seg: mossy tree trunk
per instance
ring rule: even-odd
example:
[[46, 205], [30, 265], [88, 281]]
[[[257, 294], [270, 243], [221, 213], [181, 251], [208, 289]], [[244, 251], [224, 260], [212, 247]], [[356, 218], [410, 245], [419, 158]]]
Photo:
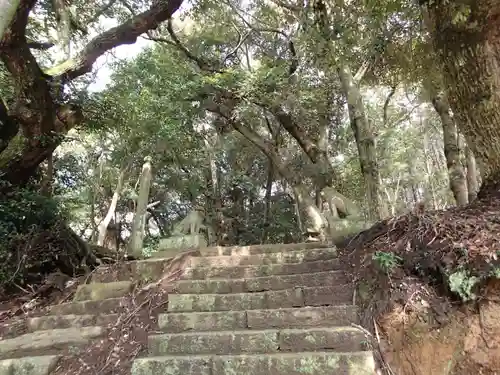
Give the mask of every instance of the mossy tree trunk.
[[461, 160], [462, 151], [460, 146], [458, 130], [455, 122], [451, 115], [449, 105], [446, 98], [440, 95], [435, 95], [431, 100], [433, 105], [441, 120], [443, 133], [444, 151], [447, 164], [450, 188], [454, 196], [457, 205], [462, 206], [467, 205], [468, 201], [466, 178], [464, 169]]
[[145, 159], [140, 177], [139, 190], [136, 206], [136, 211], [134, 216], [130, 238], [129, 248], [132, 255], [136, 258], [142, 258], [142, 251], [146, 221], [146, 217], [152, 177], [151, 159], [148, 155]]
[[360, 92], [359, 87], [350, 69], [347, 65], [341, 63], [341, 65], [338, 70], [343, 91], [347, 101], [349, 117], [352, 131], [353, 131], [357, 147], [360, 166], [364, 182], [367, 207], [368, 221], [377, 221], [381, 216], [379, 199], [380, 197], [380, 179], [378, 162], [376, 152], [374, 131], [366, 114], [363, 99]]
[[439, 57], [451, 107], [456, 118], [459, 127], [472, 151], [484, 166], [484, 182], [478, 197], [487, 198], [498, 194], [500, 183], [500, 35], [500, 0], [478, 0], [474, 2], [453, 2], [442, 0], [424, 1], [424, 16], [433, 40], [435, 50]]
[[475, 200], [479, 189], [478, 178], [478, 172], [476, 162], [474, 155], [468, 146], [466, 145], [465, 149], [466, 161], [467, 172], [466, 173], [467, 184], [468, 196], [469, 203]]

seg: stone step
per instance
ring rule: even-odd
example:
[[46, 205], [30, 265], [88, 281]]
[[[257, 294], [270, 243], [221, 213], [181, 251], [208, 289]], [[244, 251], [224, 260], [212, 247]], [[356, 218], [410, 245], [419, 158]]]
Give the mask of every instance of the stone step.
[[202, 280], [210, 278], [223, 279], [230, 279], [247, 278], [268, 276], [277, 275], [285, 275], [320, 272], [325, 271], [338, 270], [340, 266], [338, 259], [325, 260], [300, 263], [276, 264], [267, 265], [249, 266], [217, 267], [206, 267], [186, 268], [181, 278], [184, 280]]
[[319, 328], [299, 329], [264, 330], [223, 331], [209, 332], [193, 332], [177, 334], [166, 334], [149, 336], [148, 342], [149, 354], [155, 356], [168, 355], [215, 354], [219, 355], [232, 354], [288, 352], [313, 351], [329, 350], [345, 352], [366, 350], [364, 343], [365, 335], [361, 330], [349, 327], [317, 327]]
[[300, 287], [281, 290], [251, 293], [217, 294], [170, 294], [168, 297], [168, 312], [197, 312], [220, 311], [245, 310], [270, 309], [311, 306], [321, 306], [339, 304], [347, 304], [352, 302], [353, 292], [354, 288], [350, 286], [305, 287]]
[[372, 352], [360, 352], [341, 353], [335, 352], [310, 352], [269, 354], [222, 356], [170, 356], [143, 358], [135, 360], [132, 367], [131, 375], [162, 375], [166, 374], [179, 375], [236, 375], [268, 375], [324, 375], [328, 374], [343, 375], [372, 375], [376, 372]]
[[291, 275], [286, 275], [268, 276], [245, 279], [217, 280], [181, 280], [175, 283], [174, 293], [189, 294], [219, 294], [232, 293], [255, 292], [293, 288], [299, 286], [303, 286], [310, 287], [317, 286], [342, 285], [347, 284], [349, 280], [343, 271], [324, 271], [326, 272], [307, 273]]
[[89, 312], [93, 312], [95, 314], [111, 314], [120, 312], [122, 308], [122, 298], [111, 298], [107, 299], [98, 301], [92, 301], [70, 302], [50, 306], [48, 310], [50, 315], [88, 315]]
[[77, 302], [90, 300], [95, 301], [103, 300], [111, 298], [116, 298], [124, 296], [128, 294], [132, 291], [134, 287], [134, 283], [130, 281], [115, 281], [117, 282], [101, 283], [96, 283], [80, 285], [77, 289], [74, 296], [73, 301]]
[[76, 349], [85, 345], [93, 338], [99, 337], [105, 334], [106, 330], [101, 327], [94, 327], [90, 327], [59, 329], [32, 332], [10, 339], [0, 340], [0, 359], [15, 358], [36, 355], [49, 355], [58, 354], [63, 350], [69, 347]]
[[119, 314], [88, 315], [80, 315], [70, 314], [68, 315], [52, 315], [28, 318], [27, 321], [27, 327], [29, 332], [32, 332], [44, 330], [71, 328], [78, 328], [92, 326], [106, 326], [117, 321]]
[[49, 356], [39, 356], [18, 358], [1, 360], [0, 363], [0, 375], [49, 375], [55, 369], [60, 358], [59, 354]]
[[168, 333], [178, 333], [192, 331], [202, 332], [207, 331], [219, 331], [252, 329], [259, 330], [277, 328], [275, 329], [310, 328], [324, 326], [344, 326], [358, 322], [357, 307], [353, 305], [337, 305], [339, 306], [291, 308], [241, 311], [208, 312], [174, 313], [159, 314], [158, 324], [161, 331]]
[[111, 266], [102, 266], [96, 269], [92, 274], [91, 283], [104, 283], [116, 281], [127, 281], [134, 280], [146, 282], [156, 281], [161, 278], [164, 273], [172, 263], [171, 257], [166, 259], [150, 259], [137, 261], [123, 262]]
[[[172, 263], [172, 257], [160, 258], [155, 258], [137, 261], [127, 262], [123, 262], [118, 265], [114, 265], [111, 267], [102, 266], [93, 271], [91, 283], [103, 282], [124, 281], [134, 280], [148, 282], [159, 280]], [[202, 249], [195, 251], [185, 251], [187, 255], [194, 257], [202, 255], [207, 257], [223, 255], [228, 256], [232, 255], [241, 256], [245, 255], [266, 254], [278, 252], [282, 252], [312, 249], [321, 249], [328, 248], [328, 245], [314, 244], [309, 243], [306, 244], [268, 245], [259, 245], [239, 247], [214, 247]], [[178, 249], [174, 252], [178, 255]]]
[[278, 252], [287, 252], [299, 250], [333, 248], [332, 245], [316, 243], [298, 243], [293, 244], [275, 244], [253, 245], [248, 246], [216, 247], [203, 248], [199, 250], [201, 256], [221, 256], [223, 255], [228, 256], [249, 255], [262, 254], [266, 254]]
[[201, 266], [212, 267], [230, 267], [235, 266], [258, 265], [276, 264], [297, 263], [305, 262], [309, 261], [328, 260], [337, 256], [337, 250], [330, 248], [323, 249], [310, 249], [281, 252], [268, 253], [249, 255], [215, 256], [199, 257], [191, 257], [188, 263], [188, 267], [197, 267]]

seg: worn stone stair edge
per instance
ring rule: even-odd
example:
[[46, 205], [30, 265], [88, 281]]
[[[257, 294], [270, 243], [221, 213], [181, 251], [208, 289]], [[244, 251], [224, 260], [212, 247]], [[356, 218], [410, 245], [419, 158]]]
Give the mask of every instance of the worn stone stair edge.
[[76, 328], [92, 326], [106, 326], [117, 321], [119, 314], [103, 314], [93, 315], [89, 314], [83, 315], [67, 314], [69, 315], [50, 315], [27, 318], [27, 327], [29, 332], [34, 332], [36, 331], [69, 328]]
[[124, 298], [110, 298], [105, 300], [95, 301], [90, 301], [68, 302], [57, 305], [50, 306], [48, 310], [50, 315], [88, 315], [88, 312], [91, 311], [96, 314], [106, 314], [119, 313], [123, 307], [122, 303]]
[[59, 351], [65, 348], [69, 345], [76, 347], [86, 345], [91, 339], [103, 336], [106, 331], [103, 327], [93, 326], [90, 327], [57, 329], [27, 333], [14, 338], [0, 341], [0, 359], [28, 356], [43, 350], [43, 354], [58, 354]]
[[0, 375], [48, 375], [56, 368], [57, 364], [61, 357], [60, 355], [51, 355], [49, 356], [39, 356], [18, 358], [10, 359], [0, 360]]
[[[237, 246], [226, 247], [222, 246], [210, 247], [197, 249], [198, 253], [193, 256], [199, 256], [240, 255], [249, 255], [297, 250], [317, 249], [328, 248], [336, 248], [330, 244], [312, 243], [295, 243], [293, 244], [267, 244], [259, 245]], [[179, 249], [159, 249], [155, 256], [156, 257], [158, 253], [164, 253], [167, 258], [174, 256], [180, 253]]]
[[259, 292], [286, 289], [298, 286], [310, 287], [317, 286], [334, 285], [343, 286], [349, 284], [348, 276], [342, 271], [323, 271], [318, 272], [288, 275], [279, 275], [255, 277], [232, 279], [180, 280], [176, 281], [174, 286], [173, 293], [186, 294], [222, 294], [252, 292]]
[[345, 375], [374, 375], [375, 365], [372, 352], [364, 351], [343, 353], [339, 352], [313, 352], [266, 354], [227, 355], [205, 356], [160, 356], [136, 359], [132, 367], [132, 375], [156, 375], [173, 374], [196, 375], [232, 375], [236, 374], [253, 375], [269, 374], [284, 375], [297, 375], [301, 374], [318, 375], [332, 374]]
[[307, 261], [326, 260], [337, 256], [337, 252], [336, 249], [328, 248], [321, 248], [319, 249], [314, 249], [296, 250], [284, 252], [265, 253], [261, 254], [243, 255], [223, 255], [213, 256], [191, 257], [188, 262], [188, 267], [203, 266], [220, 266], [256, 265], [269, 264], [294, 263]]
[[334, 286], [329, 286], [325, 287], [298, 287], [275, 291], [253, 292], [225, 294], [170, 294], [168, 297], [168, 312], [215, 311], [224, 311], [245, 310], [268, 309], [314, 306], [322, 306], [340, 304], [346, 304], [352, 301], [354, 291], [354, 287]]
[[83, 284], [78, 287], [73, 298], [75, 302], [92, 300], [93, 301], [104, 300], [106, 299], [122, 297], [130, 293], [134, 288], [135, 284], [131, 281], [114, 281], [116, 282]]
[[211, 354], [224, 355], [228, 354], [290, 352], [333, 350], [343, 352], [365, 350], [365, 333], [353, 327], [346, 326], [344, 327], [318, 327], [302, 329], [276, 329], [198, 332], [150, 335], [148, 339], [149, 353], [153, 355], [188, 355]]
[[241, 311], [207, 312], [167, 313], [158, 315], [158, 326], [161, 331], [167, 333], [179, 333], [189, 331], [214, 331], [240, 329], [296, 328], [315, 327], [326, 325], [331, 326], [341, 326], [359, 322], [358, 309], [356, 305], [336, 305], [338, 306], [318, 307], [288, 308]]
[[299, 263], [272, 264], [268, 265], [250, 266], [213, 267], [186, 267], [180, 279], [183, 280], [192, 280], [219, 279], [248, 278], [278, 275], [287, 275], [309, 273], [336, 270], [340, 270], [340, 261], [336, 258], [333, 259]]

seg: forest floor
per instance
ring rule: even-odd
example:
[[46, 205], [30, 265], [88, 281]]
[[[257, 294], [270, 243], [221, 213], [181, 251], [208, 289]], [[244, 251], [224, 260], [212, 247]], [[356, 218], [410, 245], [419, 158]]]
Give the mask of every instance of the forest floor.
[[[495, 311], [495, 319], [498, 320], [499, 306], [485, 305], [492, 300], [492, 295], [498, 295], [500, 274], [500, 199], [478, 200], [465, 208], [454, 208], [444, 211], [429, 211], [416, 214], [411, 213], [381, 221], [369, 229], [344, 240], [339, 246], [342, 262], [358, 287], [357, 304], [361, 306], [363, 327], [370, 329], [374, 336], [375, 346], [379, 346], [380, 361], [386, 368], [386, 374], [445, 374], [469, 374], [473, 372], [484, 374], [497, 374], [500, 369], [500, 360], [491, 360], [492, 356], [500, 359], [500, 352], [493, 353], [484, 347], [500, 347], [498, 339], [485, 339], [484, 319], [480, 318], [476, 332], [472, 332], [478, 316], [483, 317], [487, 309]], [[481, 364], [478, 353], [496, 364], [490, 365]], [[419, 340], [408, 339], [408, 331], [418, 331]], [[488, 328], [490, 332], [500, 333], [500, 324]], [[398, 362], [398, 373], [391, 370], [390, 363]], [[446, 372], [442, 367], [448, 354], [450, 358]], [[397, 358], [405, 349], [397, 345], [406, 346], [405, 358]], [[454, 345], [447, 343], [454, 336]], [[417, 364], [416, 366], [403, 364], [403, 362]], [[419, 363], [429, 363], [422, 367]]]
[[[53, 375], [93, 375], [98, 374], [129, 375], [132, 363], [139, 353], [147, 349], [148, 334], [154, 332], [157, 326], [157, 315], [164, 310], [168, 299], [168, 288], [154, 284], [136, 286], [135, 291], [123, 297], [117, 313], [117, 319], [106, 326], [107, 335], [91, 343], [77, 353], [72, 353], [71, 346], [60, 353], [62, 357]], [[0, 302], [0, 339], [12, 338], [28, 332], [27, 321], [30, 317], [49, 315], [47, 307], [71, 301], [78, 286], [86, 283], [89, 275], [72, 279], [63, 290], [57, 286], [46, 284], [36, 287], [33, 292], [25, 291], [16, 296]], [[117, 271], [121, 267], [120, 262], [106, 267], [111, 280]], [[44, 288], [43, 294], [39, 291]]]

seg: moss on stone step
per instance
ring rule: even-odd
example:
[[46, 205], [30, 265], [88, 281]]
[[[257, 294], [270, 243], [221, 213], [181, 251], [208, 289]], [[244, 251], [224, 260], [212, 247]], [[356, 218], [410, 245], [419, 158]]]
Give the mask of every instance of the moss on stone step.
[[252, 355], [218, 356], [172, 356], [143, 358], [135, 360], [132, 369], [132, 375], [210, 375], [214, 374], [221, 375], [317, 375], [333, 374], [344, 375], [372, 375], [376, 370], [371, 352], [338, 353], [334, 352], [303, 352], [301, 353], [287, 353]]
[[0, 375], [49, 375], [55, 368], [60, 358], [57, 354], [52, 356], [43, 356], [27, 357], [2, 360], [0, 362]]
[[77, 290], [73, 299], [76, 302], [89, 300], [96, 301], [105, 300], [105, 299], [121, 297], [129, 293], [133, 290], [134, 284], [130, 281], [116, 281], [118, 282], [102, 283], [96, 283], [80, 285]]

